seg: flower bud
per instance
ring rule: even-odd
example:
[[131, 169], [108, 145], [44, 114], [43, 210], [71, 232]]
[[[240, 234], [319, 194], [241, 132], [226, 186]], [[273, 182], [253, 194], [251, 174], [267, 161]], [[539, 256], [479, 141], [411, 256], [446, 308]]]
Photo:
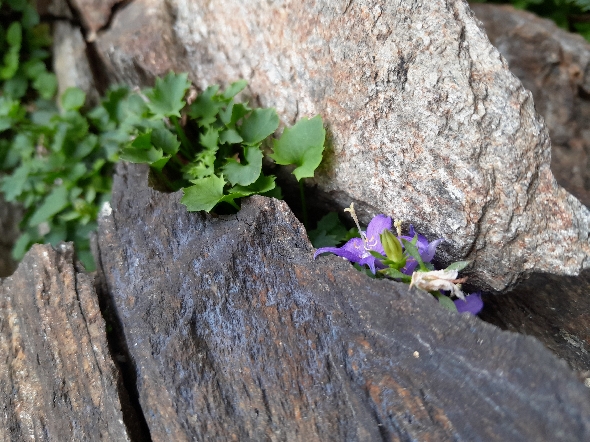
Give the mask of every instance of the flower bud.
[[401, 267], [405, 266], [406, 259], [403, 253], [402, 245], [398, 239], [391, 231], [386, 229], [380, 236], [382, 245], [387, 257]]

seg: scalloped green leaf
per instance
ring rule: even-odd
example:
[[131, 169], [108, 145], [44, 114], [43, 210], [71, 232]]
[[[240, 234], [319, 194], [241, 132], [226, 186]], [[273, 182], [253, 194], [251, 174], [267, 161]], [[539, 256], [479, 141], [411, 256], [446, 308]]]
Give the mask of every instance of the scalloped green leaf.
[[150, 110], [154, 115], [155, 118], [160, 118], [173, 116], [180, 117], [180, 111], [185, 105], [184, 97], [190, 86], [187, 73], [176, 74], [171, 72], [165, 77], [156, 79], [155, 88], [146, 90], [145, 94], [149, 101], [147, 105]]
[[293, 173], [298, 181], [304, 178], [313, 177], [315, 170], [321, 162], [325, 139], [325, 131], [321, 117], [318, 115], [311, 119], [304, 118], [299, 121], [291, 128], [286, 127], [280, 139], [274, 141], [274, 153], [269, 156], [279, 165], [295, 165], [297, 166]]
[[219, 177], [213, 174], [212, 176], [191, 181], [195, 184], [194, 185], [183, 189], [183, 196], [180, 202], [185, 205], [188, 211], [211, 211], [220, 201], [223, 197], [223, 191], [225, 183], [223, 176]]
[[238, 129], [240, 134], [243, 139], [243, 143], [249, 145], [255, 145], [261, 143], [266, 138], [275, 132], [278, 127], [279, 121], [278, 115], [274, 109], [270, 108], [264, 109], [254, 109], [248, 116], [244, 118], [242, 125]]
[[244, 155], [245, 163], [240, 163], [232, 158], [228, 158], [223, 170], [228, 181], [233, 185], [238, 185], [247, 186], [255, 182], [260, 175], [262, 168], [262, 161], [263, 155], [258, 147], [250, 147], [246, 146], [244, 149]]

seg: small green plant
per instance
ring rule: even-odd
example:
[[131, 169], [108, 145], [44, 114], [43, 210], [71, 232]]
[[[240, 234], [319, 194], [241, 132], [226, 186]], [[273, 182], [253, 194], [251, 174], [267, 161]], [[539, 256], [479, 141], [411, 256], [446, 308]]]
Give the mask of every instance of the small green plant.
[[246, 87], [246, 81], [237, 81], [221, 93], [218, 86], [210, 86], [187, 107], [184, 98], [190, 86], [187, 75], [170, 73], [164, 78], [156, 80], [155, 87], [127, 97], [134, 114], [127, 117], [131, 138], [121, 151], [121, 158], [131, 162], [148, 164], [170, 191], [183, 190], [182, 202], [189, 211], [210, 211], [225, 204], [239, 210], [237, 199], [254, 194], [268, 194], [275, 189], [275, 177], [264, 175], [262, 167], [265, 148], [274, 150], [267, 156], [280, 165], [295, 165], [293, 173], [299, 182], [305, 177], [312, 177], [322, 158], [325, 136], [322, 120], [319, 116], [309, 119], [303, 118], [291, 128], [285, 128], [280, 139], [270, 139], [279, 126], [279, 117], [274, 109], [251, 108], [245, 103], [237, 102], [234, 97]]
[[[356, 268], [371, 277], [385, 277], [409, 284], [432, 294], [438, 301], [441, 306], [449, 310], [476, 314], [480, 312], [483, 306], [480, 292], [464, 295], [460, 285], [467, 278], [458, 278], [458, 273], [469, 265], [468, 261], [455, 262], [444, 269], [436, 270], [432, 262], [437, 247], [444, 239], [438, 239], [430, 242], [422, 235], [415, 232], [412, 225], [408, 236], [402, 235], [400, 220], [394, 222], [390, 217], [382, 214], [374, 216], [364, 232], [360, 226], [352, 203], [345, 211], [349, 212], [357, 225], [356, 235], [350, 238], [340, 247], [334, 247], [335, 244], [321, 245], [322, 241], [329, 243], [339, 238], [341, 243], [349, 235], [339, 223], [338, 217], [331, 214], [321, 219], [315, 231], [310, 232], [310, 238], [315, 247], [319, 247], [314, 254], [314, 258], [324, 253], [331, 253], [344, 258], [351, 262]], [[392, 232], [392, 227], [396, 227], [397, 235]]]
[[94, 227], [98, 204], [105, 199], [110, 191], [109, 161], [116, 160], [116, 150], [109, 154], [100, 144], [99, 136], [92, 133], [92, 126], [81, 111], [85, 98], [84, 93], [77, 89], [70, 89], [63, 94], [60, 111], [54, 100], [57, 84], [55, 75], [47, 69], [50, 42], [49, 27], [39, 21], [39, 17], [32, 3], [24, 0], [11, 0], [0, 4], [0, 51], [3, 55], [0, 66], [0, 173], [0, 188], [6, 200], [19, 202], [26, 211], [20, 227], [22, 233], [13, 250], [13, 257], [18, 260], [34, 242], [56, 243], [62, 240], [72, 240], [76, 242], [79, 258], [91, 269], [93, 263], [89, 250], [88, 234]]

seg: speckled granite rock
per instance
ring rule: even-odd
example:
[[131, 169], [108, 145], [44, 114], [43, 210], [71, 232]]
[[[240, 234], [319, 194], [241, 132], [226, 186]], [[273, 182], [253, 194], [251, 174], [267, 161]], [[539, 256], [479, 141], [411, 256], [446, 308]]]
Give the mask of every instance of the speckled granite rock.
[[227, 0], [208, 2], [200, 0], [136, 0], [115, 15], [110, 28], [95, 41], [112, 80], [144, 84], [169, 70], [188, 71], [200, 87], [217, 82], [224, 84], [241, 77], [249, 79], [252, 98], [263, 105], [276, 107], [286, 124], [300, 116], [321, 113], [330, 132], [330, 147], [324, 167], [316, 176], [316, 184], [343, 208], [355, 200], [365, 223], [373, 214], [382, 212], [413, 224], [430, 238], [443, 237], [448, 240], [440, 247], [440, 261], [472, 259], [471, 282], [497, 291], [513, 285], [524, 272], [535, 271], [573, 274], [590, 265], [588, 240], [590, 213], [580, 202], [557, 185], [550, 171], [550, 143], [546, 127], [536, 113], [531, 97], [490, 42], [464, 0], [435, 0], [419, 4], [408, 0], [364, 0], [345, 2], [328, 0], [282, 1], [278, 2]]
[[153, 440], [319, 440], [464, 440], [475, 441], [538, 440], [585, 440], [590, 438], [590, 393], [565, 365], [532, 338], [503, 331], [473, 317], [444, 311], [431, 296], [391, 281], [371, 279], [334, 256], [313, 260], [313, 250], [301, 225], [283, 202], [258, 196], [243, 201], [242, 210], [236, 215], [216, 217], [201, 213], [188, 213], [179, 202], [180, 194], [163, 194], [147, 187], [147, 170], [143, 167], [119, 165], [111, 206], [105, 206], [99, 219], [98, 256], [112, 311], [117, 313], [136, 373], [138, 396]]

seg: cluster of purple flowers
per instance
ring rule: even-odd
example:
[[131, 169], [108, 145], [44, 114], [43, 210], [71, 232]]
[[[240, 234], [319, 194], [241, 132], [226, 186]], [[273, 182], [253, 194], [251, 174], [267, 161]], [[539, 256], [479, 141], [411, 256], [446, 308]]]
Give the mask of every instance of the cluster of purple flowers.
[[[381, 255], [385, 255], [385, 251], [381, 241], [381, 236], [385, 230], [391, 231], [393, 223], [391, 218], [383, 214], [379, 214], [373, 218], [367, 227], [366, 232], [359, 229], [360, 237], [353, 238], [341, 247], [325, 247], [317, 249], [314, 258], [323, 253], [331, 253], [344, 258], [353, 263], [357, 263], [361, 266], [367, 265], [374, 275], [378, 269], [388, 268], [380, 259], [374, 256], [371, 252], [376, 252]], [[437, 246], [445, 240], [439, 239], [430, 242], [422, 235], [417, 233], [411, 224], [409, 236], [402, 236], [398, 230], [398, 240], [404, 239], [411, 242], [416, 237], [416, 244], [420, 257], [424, 263], [430, 263], [434, 257]], [[483, 308], [482, 295], [478, 292], [467, 295], [464, 299], [453, 300], [458, 311], [476, 314]], [[418, 265], [417, 260], [407, 255], [405, 266], [400, 271], [404, 274], [410, 276], [415, 272]]]

